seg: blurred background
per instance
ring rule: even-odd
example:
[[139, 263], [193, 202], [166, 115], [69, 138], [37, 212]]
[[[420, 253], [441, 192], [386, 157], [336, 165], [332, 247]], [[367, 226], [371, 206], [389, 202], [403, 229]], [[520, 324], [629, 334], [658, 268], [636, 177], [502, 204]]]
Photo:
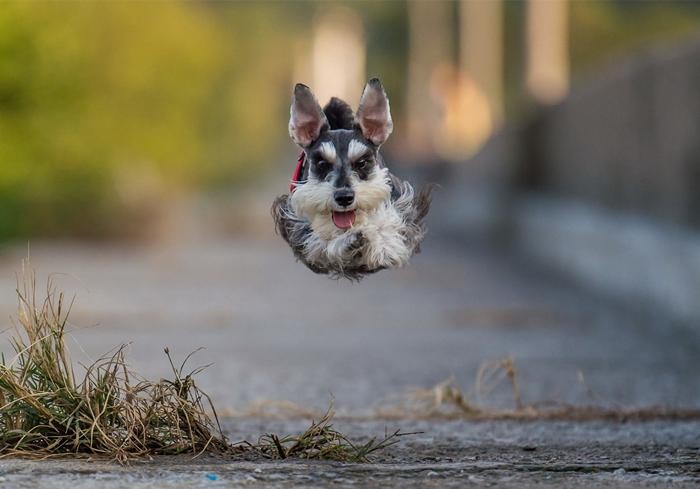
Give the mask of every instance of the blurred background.
[[[581, 324], [556, 286], [532, 286], [528, 276], [502, 266], [510, 259], [564, 283], [666, 317], [700, 321], [700, 44], [700, 1], [551, 0], [359, 1], [232, 2], [2, 2], [0, 9], [0, 254], [5, 318], [13, 309], [13, 274], [27, 248], [44, 273], [65, 272], [79, 278], [83, 324], [110, 323], [88, 352], [147, 333], [142, 324], [173, 332], [182, 327], [181, 345], [217, 344], [223, 359], [234, 350], [253, 363], [272, 350], [289, 361], [275, 375], [287, 378], [293, 355], [284, 345], [296, 344], [298, 328], [354, 328], [356, 319], [408, 326], [414, 322], [458, 325], [567, 323], [561, 342], [567, 345]], [[290, 94], [295, 81], [310, 85], [323, 103], [334, 94], [356, 105], [367, 78], [381, 76], [390, 97], [395, 129], [384, 150], [391, 167], [404, 177], [441, 183], [430, 219], [431, 234], [416, 268], [368, 279], [364, 289], [329, 282], [301, 268], [273, 232], [268, 210], [273, 197], [286, 191], [298, 152], [287, 135]], [[455, 346], [451, 332], [441, 336], [432, 330], [416, 339], [416, 348], [436, 340], [433, 369], [401, 367], [402, 380], [429, 383], [467, 367], [444, 352]], [[531, 336], [541, 343], [503, 343], [502, 331], [486, 338], [471, 330], [475, 366], [486, 356], [521, 350], [549, 373], [552, 364], [535, 354], [552, 336]], [[291, 309], [311, 289], [348, 314], [340, 321], [331, 313], [278, 312], [278, 307]], [[268, 378], [248, 379], [242, 359], [221, 381], [250, 385], [246, 399], [275, 395]], [[622, 373], [610, 395], [633, 403], [655, 393], [642, 387], [635, 391]], [[625, 343], [600, 325], [601, 342], [609, 345]], [[230, 332], [238, 332], [231, 349], [214, 331]], [[318, 360], [334, 339], [317, 336]], [[193, 321], [205, 328], [200, 340], [187, 336]], [[281, 395], [306, 399], [293, 382]], [[353, 350], [338, 371], [354, 373]], [[374, 392], [349, 381], [347, 399], [355, 392]], [[696, 390], [686, 390], [679, 402], [697, 402]], [[135, 357], [147, 365], [153, 350], [144, 348]], [[392, 364], [377, 353], [374, 362], [391, 372]], [[587, 302], [577, 310], [585, 317], [598, 307]], [[338, 290], [355, 301], [338, 307]], [[550, 344], [550, 348], [564, 364], [570, 356]], [[601, 359], [593, 355], [580, 363], [597, 366]], [[316, 387], [323, 397], [331, 387], [320, 381]], [[681, 359], [675, 345], [663, 351]], [[597, 351], [616, 359], [620, 350]], [[347, 338], [339, 343], [365, 348]]]
[[336, 94], [355, 104], [368, 76], [380, 75], [390, 94], [396, 129], [386, 148], [394, 164], [433, 164], [438, 161], [463, 166], [504, 124], [521, 122], [536, 104], [558, 103], [575, 87], [633, 53], [658, 44], [687, 38], [700, 28], [700, 6], [696, 2], [652, 1], [492, 1], [212, 2], [4, 2], [0, 17], [0, 240], [42, 237], [124, 238], [153, 236], [174, 202], [202, 193], [232, 192], [272, 174], [291, 174], [295, 151], [288, 141], [286, 123], [291, 86], [298, 81], [311, 85], [322, 101]]

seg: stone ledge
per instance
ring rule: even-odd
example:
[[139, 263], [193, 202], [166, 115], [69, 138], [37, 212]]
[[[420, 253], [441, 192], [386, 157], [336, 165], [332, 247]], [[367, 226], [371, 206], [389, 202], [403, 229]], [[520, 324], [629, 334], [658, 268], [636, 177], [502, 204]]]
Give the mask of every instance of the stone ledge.
[[615, 212], [588, 204], [538, 196], [525, 196], [516, 200], [512, 215], [515, 245], [539, 264], [573, 279], [580, 284], [627, 301], [636, 301], [666, 310], [679, 319], [695, 321], [700, 320], [700, 235], [685, 229], [662, 224], [651, 219]]

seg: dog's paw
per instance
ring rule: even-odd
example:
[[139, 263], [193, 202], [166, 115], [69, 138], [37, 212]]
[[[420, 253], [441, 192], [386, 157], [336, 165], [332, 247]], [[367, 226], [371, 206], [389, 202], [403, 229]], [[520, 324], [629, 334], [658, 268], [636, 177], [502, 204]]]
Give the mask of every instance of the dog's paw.
[[359, 231], [349, 236], [347, 244], [347, 250], [352, 253], [355, 254], [361, 251], [361, 250], [367, 242], [367, 239], [362, 232], [363, 231]]

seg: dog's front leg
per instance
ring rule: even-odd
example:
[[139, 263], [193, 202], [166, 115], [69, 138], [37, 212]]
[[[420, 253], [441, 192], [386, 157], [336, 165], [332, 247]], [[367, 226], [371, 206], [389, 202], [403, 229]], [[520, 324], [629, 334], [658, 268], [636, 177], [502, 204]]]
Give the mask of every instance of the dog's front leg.
[[425, 233], [423, 221], [430, 207], [432, 186], [425, 187], [415, 197], [412, 186], [393, 177], [395, 181], [394, 185], [398, 194], [397, 198], [374, 215], [365, 229], [365, 233], [368, 243], [362, 257], [362, 261], [369, 269], [382, 268], [397, 268], [406, 265], [413, 253], [418, 252]]
[[327, 256], [330, 262], [345, 266], [349, 265], [355, 257], [361, 255], [363, 247], [367, 244], [367, 239], [361, 231], [354, 231], [345, 233], [335, 238], [328, 243], [326, 250]]
[[369, 269], [396, 268], [404, 266], [410, 258], [411, 252], [402, 234], [395, 229], [390, 229], [379, 227], [368, 231], [367, 245], [361, 258], [364, 265]]

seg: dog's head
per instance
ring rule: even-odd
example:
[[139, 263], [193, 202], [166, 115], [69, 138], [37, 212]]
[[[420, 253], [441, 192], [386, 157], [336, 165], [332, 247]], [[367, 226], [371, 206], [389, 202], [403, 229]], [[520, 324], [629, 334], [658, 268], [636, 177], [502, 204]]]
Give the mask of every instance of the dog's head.
[[295, 85], [290, 113], [289, 132], [292, 140], [304, 150], [307, 162], [304, 173], [292, 196], [292, 206], [298, 214], [312, 221], [319, 219], [331, 220], [338, 230], [349, 229], [354, 224], [358, 213], [370, 211], [390, 198], [391, 190], [387, 169], [383, 165], [379, 149], [391, 133], [393, 127], [388, 98], [380, 81], [376, 78], [369, 81], [364, 89], [357, 113], [353, 116], [352, 111], [346, 103], [334, 98], [323, 110], [308, 86], [300, 84]]

